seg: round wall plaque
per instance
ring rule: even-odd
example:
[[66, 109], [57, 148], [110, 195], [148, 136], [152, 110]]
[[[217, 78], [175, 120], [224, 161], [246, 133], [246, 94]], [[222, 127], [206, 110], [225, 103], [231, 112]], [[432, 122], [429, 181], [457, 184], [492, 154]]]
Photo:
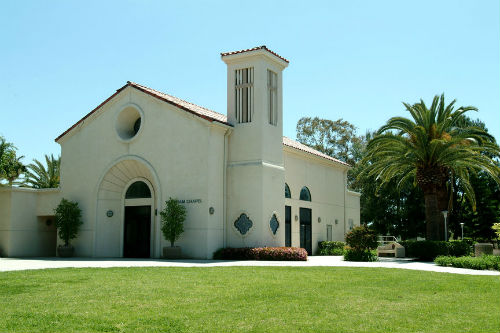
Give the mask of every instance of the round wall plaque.
[[113, 212], [112, 210], [108, 210], [106, 213], [107, 217], [112, 217], [114, 213]]

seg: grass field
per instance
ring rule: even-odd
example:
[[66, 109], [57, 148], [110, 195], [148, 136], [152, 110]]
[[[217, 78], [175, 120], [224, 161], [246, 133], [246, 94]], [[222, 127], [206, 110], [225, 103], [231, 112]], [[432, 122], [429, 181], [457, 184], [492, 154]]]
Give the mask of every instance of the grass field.
[[287, 267], [220, 267], [216, 268], [111, 268], [59, 269], [0, 273], [0, 332], [70, 332], [74, 331], [123, 332], [383, 332], [500, 332], [500, 280], [498, 276], [472, 276], [381, 268]]

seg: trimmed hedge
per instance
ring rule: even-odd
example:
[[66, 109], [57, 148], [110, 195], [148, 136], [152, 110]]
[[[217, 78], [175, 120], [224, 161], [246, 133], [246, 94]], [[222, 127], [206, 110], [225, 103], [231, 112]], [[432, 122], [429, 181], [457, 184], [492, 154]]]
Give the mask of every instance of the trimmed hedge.
[[344, 242], [336, 241], [321, 241], [323, 242], [318, 242], [318, 250], [317, 255], [328, 256], [339, 256], [344, 255], [345, 250], [344, 249], [344, 248], [346, 244]]
[[304, 248], [290, 247], [265, 247], [261, 248], [225, 248], [217, 250], [213, 255], [213, 258], [217, 260], [253, 260], [276, 261], [307, 261], [307, 252]]
[[401, 241], [400, 244], [405, 247], [405, 251], [406, 257], [411, 257], [426, 261], [432, 261], [439, 256], [452, 256], [457, 257], [470, 255], [472, 249], [469, 241], [461, 241], [459, 240], [446, 242], [444, 241], [429, 241]]
[[464, 256], [460, 257], [446, 256], [438, 256], [434, 261], [437, 265], [442, 266], [450, 266], [460, 268], [466, 268], [478, 270], [500, 270], [500, 257], [491, 255], [484, 255], [480, 257]]

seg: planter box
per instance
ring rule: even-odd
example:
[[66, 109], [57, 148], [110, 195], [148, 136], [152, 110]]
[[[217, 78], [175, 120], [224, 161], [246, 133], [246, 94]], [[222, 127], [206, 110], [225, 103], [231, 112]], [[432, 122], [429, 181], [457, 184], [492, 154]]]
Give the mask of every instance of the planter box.
[[168, 259], [181, 259], [182, 255], [181, 248], [182, 247], [176, 246], [172, 247], [163, 247], [163, 258]]
[[63, 258], [73, 257], [74, 253], [74, 247], [70, 245], [68, 246], [59, 245], [57, 248], [57, 253], [59, 257], [65, 257]]
[[490, 243], [477, 243], [474, 245], [475, 255], [476, 257], [480, 257], [482, 254], [486, 254], [490, 255], [493, 254], [493, 245]]

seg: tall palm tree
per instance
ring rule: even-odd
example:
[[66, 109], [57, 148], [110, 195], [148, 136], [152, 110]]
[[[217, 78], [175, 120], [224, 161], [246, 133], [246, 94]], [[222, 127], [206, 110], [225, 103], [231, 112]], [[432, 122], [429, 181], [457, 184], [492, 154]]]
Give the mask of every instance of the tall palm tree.
[[42, 163], [36, 159], [34, 159], [34, 163], [28, 164], [28, 169], [25, 173], [27, 179], [23, 182], [25, 186], [29, 186], [35, 188], [55, 188], [59, 186], [60, 180], [60, 156], [56, 160], [53, 155], [49, 156], [45, 154], [46, 168]]
[[367, 166], [363, 173], [369, 176], [375, 176], [380, 182], [380, 187], [393, 179], [398, 180], [398, 187], [411, 180], [423, 190], [425, 200], [426, 234], [428, 240], [444, 240], [444, 230], [442, 210], [448, 210], [450, 196], [447, 187], [447, 182], [456, 177], [460, 179], [464, 189], [464, 193], [475, 209], [475, 196], [468, 176], [473, 173], [486, 172], [499, 184], [500, 169], [493, 159], [500, 156], [500, 150], [493, 137], [481, 128], [473, 126], [459, 126], [465, 112], [478, 110], [473, 106], [454, 108], [455, 100], [446, 106], [444, 96], [435, 95], [432, 104], [429, 109], [423, 101], [412, 105], [403, 103], [412, 118], [396, 117], [392, 118], [377, 131], [377, 136], [367, 144], [367, 153], [363, 161]]

